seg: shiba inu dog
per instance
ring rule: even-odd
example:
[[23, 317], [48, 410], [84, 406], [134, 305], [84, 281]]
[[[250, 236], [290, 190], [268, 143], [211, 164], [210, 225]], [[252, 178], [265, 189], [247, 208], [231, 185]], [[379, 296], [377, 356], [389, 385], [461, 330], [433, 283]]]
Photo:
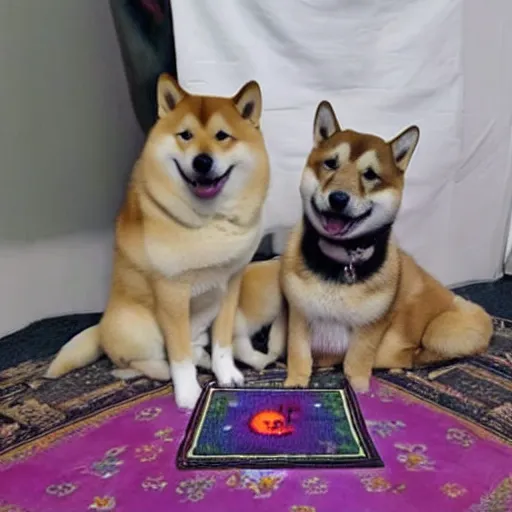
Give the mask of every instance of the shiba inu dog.
[[[242, 272], [255, 253], [261, 237], [262, 209], [269, 187], [269, 161], [262, 134], [259, 127], [262, 104], [260, 89], [256, 82], [249, 82], [232, 98], [191, 95], [185, 91], [169, 75], [161, 75], [157, 86], [159, 118], [149, 135], [140, 158], [134, 168], [123, 205], [116, 222], [113, 274], [109, 300], [100, 323], [81, 332], [63, 347], [48, 369], [47, 378], [56, 378], [74, 369], [92, 363], [104, 353], [119, 367], [121, 377], [139, 373], [158, 380], [173, 379], [177, 405], [192, 409], [200, 393], [196, 365], [212, 369], [219, 383], [226, 386], [243, 383], [243, 376], [234, 363], [232, 340]], [[209, 342], [210, 326], [212, 338], [212, 358], [204, 349]]]
[[[280, 336], [273, 339], [273, 352], [288, 338], [288, 373], [285, 386], [304, 387], [308, 385], [314, 359], [319, 366], [343, 362], [345, 374], [356, 391], [364, 392], [368, 390], [372, 368], [406, 368], [479, 353], [487, 349], [492, 333], [492, 319], [481, 307], [457, 296], [432, 277], [392, 240], [392, 227], [400, 206], [404, 185], [404, 174], [410, 162], [419, 139], [419, 129], [412, 125], [388, 142], [375, 135], [341, 129], [331, 105], [322, 101], [317, 110], [314, 123], [314, 143], [302, 175], [300, 189], [304, 217], [293, 230], [281, 259], [280, 280], [287, 304], [288, 327], [278, 329]], [[258, 279], [276, 293], [272, 275], [267, 273], [267, 280], [259, 275]], [[238, 312], [250, 318], [258, 308], [253, 305]], [[281, 318], [283, 310], [275, 309], [269, 317]], [[261, 299], [270, 295], [260, 290]]]

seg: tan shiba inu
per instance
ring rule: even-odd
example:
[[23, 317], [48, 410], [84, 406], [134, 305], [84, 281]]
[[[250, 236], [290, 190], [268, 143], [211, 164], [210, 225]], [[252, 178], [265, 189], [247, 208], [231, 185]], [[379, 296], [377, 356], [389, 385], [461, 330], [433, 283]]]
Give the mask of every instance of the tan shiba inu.
[[[404, 175], [419, 140], [419, 129], [413, 125], [388, 142], [376, 136], [341, 129], [330, 103], [322, 102], [317, 109], [314, 125], [314, 146], [307, 160], [300, 186], [304, 216], [293, 231], [281, 260], [281, 284], [288, 306], [288, 326], [280, 340], [275, 336], [272, 351], [288, 336], [288, 374], [285, 385], [291, 387], [308, 386], [314, 358], [319, 365], [343, 363], [345, 374], [356, 391], [367, 392], [372, 368], [406, 368], [482, 352], [487, 348], [492, 334], [492, 319], [482, 308], [455, 295], [427, 273], [392, 240], [391, 232], [401, 201], [404, 184]], [[275, 269], [266, 277], [258, 276], [259, 283], [276, 293]], [[250, 308], [242, 306], [238, 314], [251, 318], [259, 308], [253, 303]], [[254, 299], [265, 300], [268, 294], [261, 290]], [[279, 318], [277, 308], [272, 315]]]
[[[269, 162], [263, 138], [259, 128], [262, 105], [260, 89], [256, 82], [249, 82], [232, 98], [189, 95], [170, 76], [162, 75], [157, 86], [159, 118], [149, 135], [139, 160], [135, 165], [124, 203], [117, 219], [112, 283], [108, 304], [100, 323], [81, 332], [63, 347], [49, 368], [47, 377], [54, 378], [91, 363], [104, 353], [121, 369], [120, 374], [128, 376], [137, 372], [158, 380], [173, 379], [177, 405], [192, 409], [200, 393], [195, 365], [212, 369], [219, 383], [226, 386], [243, 383], [243, 376], [234, 363], [232, 340], [242, 272], [255, 253], [261, 237], [262, 210], [269, 184]], [[204, 350], [209, 341], [208, 330], [212, 325], [212, 357]]]

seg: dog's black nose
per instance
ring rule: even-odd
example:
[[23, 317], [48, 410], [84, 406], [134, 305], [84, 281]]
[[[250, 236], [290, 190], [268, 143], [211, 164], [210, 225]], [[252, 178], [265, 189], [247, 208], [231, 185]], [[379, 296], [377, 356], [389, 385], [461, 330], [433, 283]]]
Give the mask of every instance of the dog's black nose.
[[199, 174], [206, 174], [211, 171], [213, 165], [213, 161], [212, 157], [205, 153], [198, 154], [193, 160], [192, 165], [195, 172]]
[[328, 197], [329, 203], [332, 209], [338, 212], [342, 212], [345, 208], [350, 200], [350, 195], [342, 191], [336, 191], [330, 193]]

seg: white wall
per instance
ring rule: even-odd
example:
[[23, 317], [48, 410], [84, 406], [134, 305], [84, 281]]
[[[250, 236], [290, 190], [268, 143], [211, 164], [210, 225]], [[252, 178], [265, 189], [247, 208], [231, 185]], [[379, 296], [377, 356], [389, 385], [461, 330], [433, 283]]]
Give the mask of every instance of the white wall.
[[512, 196], [512, 30], [512, 4], [511, 0], [397, 0], [358, 2], [351, 0], [320, 0], [299, 2], [295, 0], [215, 0], [171, 0], [175, 25], [178, 74], [183, 86], [195, 92], [228, 94], [249, 78], [260, 81], [264, 99], [263, 127], [272, 165], [272, 179], [266, 211], [267, 229], [286, 228], [298, 220], [300, 205], [298, 190], [300, 174], [311, 143], [311, 121], [319, 100], [331, 100], [343, 126], [391, 138], [408, 124], [417, 123], [421, 131], [420, 143], [407, 174], [403, 204], [394, 230], [400, 244], [446, 286], [493, 279], [502, 275]]
[[132, 111], [109, 6], [107, 0], [0, 0], [0, 336], [42, 317], [70, 313], [102, 310], [105, 300], [111, 261], [111, 230], [129, 172], [141, 145], [142, 136]]

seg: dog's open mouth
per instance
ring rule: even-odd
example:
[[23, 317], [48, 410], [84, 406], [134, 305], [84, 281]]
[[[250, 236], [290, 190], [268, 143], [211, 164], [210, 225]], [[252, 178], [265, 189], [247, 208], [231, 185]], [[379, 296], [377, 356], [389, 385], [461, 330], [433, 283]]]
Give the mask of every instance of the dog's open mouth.
[[371, 208], [363, 214], [357, 217], [351, 217], [330, 211], [320, 211], [312, 199], [312, 206], [318, 217], [324, 229], [328, 235], [335, 237], [339, 237], [347, 234], [361, 222], [371, 214]]
[[235, 165], [230, 166], [225, 173], [216, 178], [198, 177], [194, 180], [190, 179], [183, 171], [177, 160], [174, 161], [180, 174], [183, 179], [189, 186], [191, 190], [198, 198], [205, 199], [210, 199], [215, 197], [221, 192], [229, 177]]

